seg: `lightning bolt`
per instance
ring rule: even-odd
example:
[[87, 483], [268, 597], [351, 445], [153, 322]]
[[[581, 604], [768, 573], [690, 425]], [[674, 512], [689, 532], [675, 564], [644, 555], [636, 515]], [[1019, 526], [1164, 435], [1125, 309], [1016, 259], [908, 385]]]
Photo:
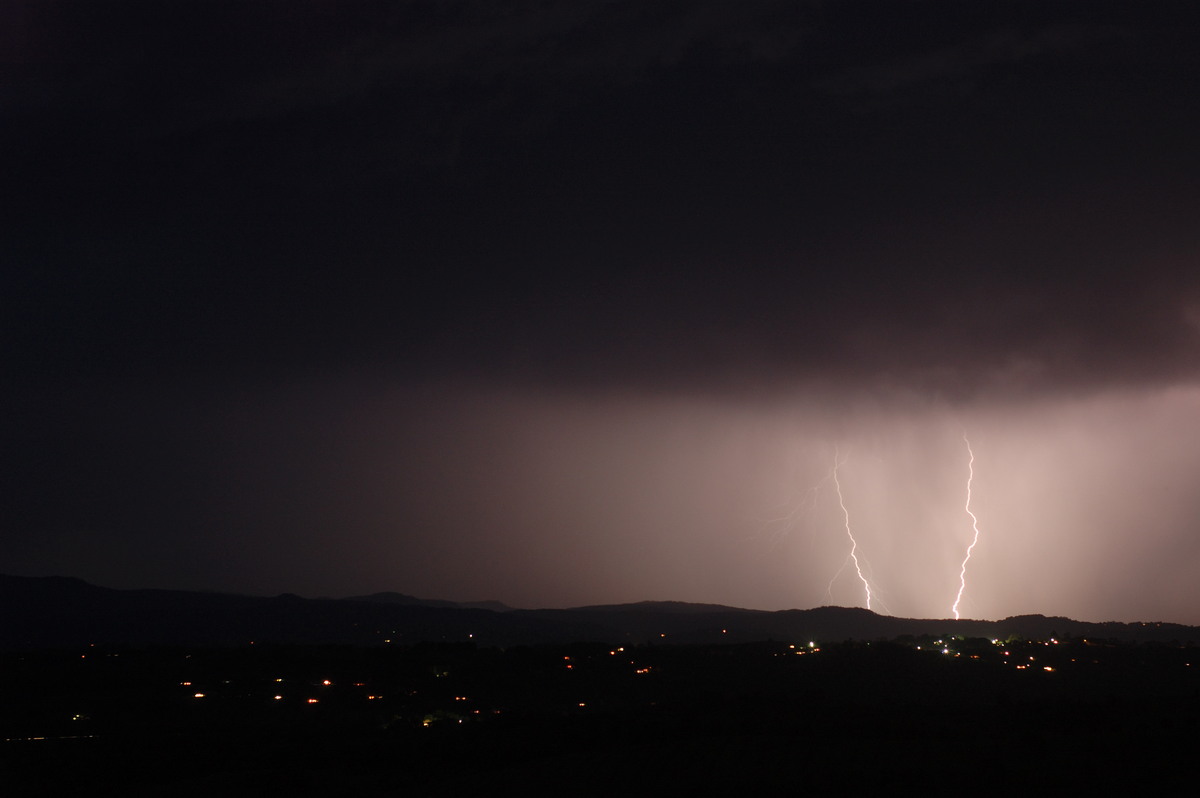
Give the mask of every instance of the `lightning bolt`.
[[834, 601], [832, 589], [837, 580], [850, 562], [850, 558], [848, 555], [844, 560], [827, 585], [827, 594], [831, 602]]
[[960, 618], [958, 609], [966, 584], [965, 575], [968, 562], [971, 558], [972, 550], [978, 542], [980, 534], [977, 518], [971, 509], [974, 455], [965, 431], [963, 437], [969, 456], [968, 468], [967, 493], [965, 508], [967, 514], [971, 517], [974, 535], [972, 542], [968, 547], [960, 569], [960, 586], [955, 600], [952, 606], [952, 611], [956, 620]]
[[[834, 577], [835, 581], [840, 574], [848, 561], [852, 561], [858, 576], [864, 586], [866, 597], [866, 609], [870, 610], [872, 596], [869, 582], [864, 575], [857, 553], [857, 542], [852, 533], [849, 514], [844, 499], [838, 475], [838, 471], [842, 462], [839, 458], [838, 452], [835, 447], [834, 466], [832, 472], [832, 476], [844, 518], [844, 527], [847, 535], [852, 545], [847, 561], [843, 561], [843, 566]], [[830, 581], [831, 588], [834, 581]]]
[[810, 510], [815, 506], [818, 493], [821, 485], [828, 477], [827, 475], [811, 486], [798, 500], [782, 506], [783, 514], [765, 520], [759, 530], [759, 535], [769, 532], [773, 542], [777, 542], [785, 536], [798, 524], [801, 514], [806, 510]]

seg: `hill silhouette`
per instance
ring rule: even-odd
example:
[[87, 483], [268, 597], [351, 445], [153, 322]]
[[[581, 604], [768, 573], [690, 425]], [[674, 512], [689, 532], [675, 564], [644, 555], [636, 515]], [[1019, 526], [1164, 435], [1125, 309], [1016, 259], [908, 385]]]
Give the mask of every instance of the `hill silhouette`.
[[1200, 641], [1199, 627], [1157, 622], [1098, 623], [1038, 615], [1013, 616], [999, 621], [895, 618], [859, 608], [825, 607], [803, 610], [764, 611], [714, 605], [656, 601], [563, 609], [518, 610], [496, 602], [460, 603], [421, 599], [400, 593], [384, 593], [340, 599], [308, 599], [293, 594], [265, 597], [174, 590], [119, 590], [97, 586], [76, 578], [0, 576], [0, 609], [6, 621], [0, 631], [0, 647], [11, 650], [98, 644], [244, 645], [251, 642], [381, 645], [427, 642], [469, 642], [499, 646], [577, 642], [701, 644], [767, 641], [808, 641], [875, 640], [927, 635], [1036, 639], [1082, 637], [1128, 642]]
[[458, 602], [434, 599], [424, 599], [397, 592], [386, 591], [360, 596], [348, 597], [342, 600], [381, 603], [408, 606], [417, 606], [451, 608], [484, 609], [499, 612], [506, 612], [515, 609], [495, 600], [468, 602]]

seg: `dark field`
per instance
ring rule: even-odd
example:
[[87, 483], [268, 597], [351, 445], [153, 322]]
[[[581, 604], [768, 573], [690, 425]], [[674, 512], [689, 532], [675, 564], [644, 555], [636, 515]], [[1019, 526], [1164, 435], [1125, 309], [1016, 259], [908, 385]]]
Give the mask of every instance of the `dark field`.
[[292, 795], [635, 794], [677, 795], [771, 789], [797, 795], [917, 788], [924, 793], [1023, 794], [1117, 787], [1177, 794], [1195, 790], [1194, 749], [1200, 738], [1200, 648], [1075, 640], [1033, 642], [933, 637], [832, 645], [776, 642], [718, 646], [611, 646], [588, 644], [500, 649], [461, 644], [402, 647], [250, 646], [235, 649], [101, 648], [3, 655], [2, 760], [6, 795], [70, 794], [288, 796]]

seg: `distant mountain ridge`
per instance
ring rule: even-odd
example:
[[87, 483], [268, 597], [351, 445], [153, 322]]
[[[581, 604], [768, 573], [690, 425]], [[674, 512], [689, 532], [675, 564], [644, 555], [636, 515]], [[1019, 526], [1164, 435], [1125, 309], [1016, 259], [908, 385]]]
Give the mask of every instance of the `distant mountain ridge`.
[[573, 611], [614, 612], [630, 612], [647, 611], [686, 614], [693, 614], [707, 612], [758, 612], [758, 611], [722, 605], [682, 602], [678, 601], [643, 601], [639, 602], [610, 605], [592, 605], [570, 608]]
[[414, 644], [421, 642], [472, 642], [485, 647], [577, 642], [695, 644], [795, 641], [874, 640], [926, 635], [1038, 639], [1078, 637], [1127, 642], [1200, 642], [1200, 627], [1166, 623], [1096, 623], [1036, 615], [1015, 616], [998, 621], [894, 618], [859, 608], [826, 607], [804, 610], [762, 611], [715, 605], [655, 601], [563, 609], [520, 610], [495, 602], [460, 603], [415, 598], [401, 593], [383, 593], [339, 599], [309, 599], [291, 594], [269, 597], [168, 590], [115, 590], [67, 577], [0, 577], [0, 649], [25, 649], [103, 645], [246, 645], [252, 643], [326, 643], [368, 645]]
[[405, 606], [417, 606], [472, 609], [483, 609], [498, 612], [508, 612], [515, 609], [495, 600], [468, 602], [457, 602], [445, 600], [423, 599], [401, 593], [387, 591], [360, 596], [348, 597], [340, 600], [369, 602], [400, 605]]

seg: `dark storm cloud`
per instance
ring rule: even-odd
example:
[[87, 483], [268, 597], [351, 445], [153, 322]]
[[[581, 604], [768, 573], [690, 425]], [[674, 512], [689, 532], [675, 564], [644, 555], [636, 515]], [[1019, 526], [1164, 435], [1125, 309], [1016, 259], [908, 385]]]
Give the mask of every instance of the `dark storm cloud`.
[[1072, 51], [1126, 34], [1119, 26], [1064, 24], [1051, 24], [1027, 31], [998, 21], [996, 29], [970, 33], [969, 38], [923, 52], [903, 52], [877, 62], [854, 66], [816, 81], [819, 87], [835, 93], [871, 95], [879, 98], [885, 106], [912, 98], [906, 91], [938, 85], [952, 88], [961, 93], [971, 91], [981, 70], [993, 67], [1006, 67], [1029, 59], [1059, 54], [1069, 55]]
[[484, 373], [521, 380], [731, 387], [828, 380], [970, 393], [1018, 377], [1034, 388], [1171, 378], [1191, 370], [1194, 235], [1196, 161], [1185, 126], [1195, 108], [1186, 11], [1134, 14], [1121, 6], [1015, 7], [1016, 17], [937, 4], [623, 4], [182, 5], [62, 3], [22, 10], [31, 45], [19, 51], [5, 151], [23, 223], [13, 236], [16, 358], [25, 373], [61, 370], [138, 375], [301, 370], [354, 364], [417, 373]]

